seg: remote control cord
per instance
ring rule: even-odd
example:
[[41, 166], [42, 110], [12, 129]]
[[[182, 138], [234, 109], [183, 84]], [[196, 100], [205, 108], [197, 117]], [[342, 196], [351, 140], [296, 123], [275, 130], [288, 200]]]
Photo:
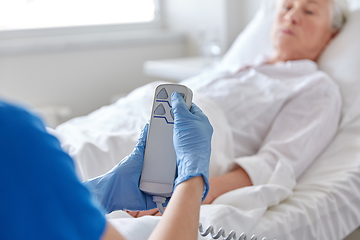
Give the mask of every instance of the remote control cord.
[[165, 197], [155, 196], [153, 196], [153, 201], [155, 202], [160, 213], [163, 215], [163, 214], [165, 210], [163, 206], [164, 202], [165, 204], [166, 199]]

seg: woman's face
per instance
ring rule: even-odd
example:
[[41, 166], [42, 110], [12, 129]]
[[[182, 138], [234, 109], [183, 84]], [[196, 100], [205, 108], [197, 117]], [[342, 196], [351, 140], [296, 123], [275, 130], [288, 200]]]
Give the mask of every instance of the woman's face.
[[272, 39], [276, 52], [277, 56], [281, 61], [304, 59], [310, 59], [315, 61], [326, 46], [335, 34], [331, 27], [330, 4], [330, 0], [280, 0], [278, 14], [272, 29]]

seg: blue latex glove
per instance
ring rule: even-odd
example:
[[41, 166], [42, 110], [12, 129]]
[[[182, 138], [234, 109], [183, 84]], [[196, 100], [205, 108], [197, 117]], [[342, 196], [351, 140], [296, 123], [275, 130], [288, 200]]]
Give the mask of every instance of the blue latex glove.
[[197, 107], [193, 102], [189, 112], [184, 100], [180, 94], [176, 92], [174, 92], [171, 97], [172, 105], [174, 116], [174, 128], [173, 141], [177, 158], [177, 173], [178, 175], [175, 181], [175, 187], [185, 181], [197, 176], [202, 176], [204, 180], [204, 190], [202, 200], [204, 200], [209, 190], [209, 166], [211, 150], [211, 140], [213, 129], [208, 119], [204, 114], [199, 107]]
[[139, 189], [139, 183], [143, 165], [144, 153], [149, 125], [147, 123], [142, 132], [134, 150], [129, 156], [125, 158], [116, 166], [107, 173], [103, 175], [85, 182], [83, 184], [90, 189], [97, 199], [109, 213], [116, 210], [122, 210], [141, 211], [156, 208], [156, 205], [151, 196], [144, 193]]

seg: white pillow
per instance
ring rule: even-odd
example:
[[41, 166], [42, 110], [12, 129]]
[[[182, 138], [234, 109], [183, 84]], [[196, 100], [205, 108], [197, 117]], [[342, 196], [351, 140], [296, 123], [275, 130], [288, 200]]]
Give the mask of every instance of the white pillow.
[[[338, 84], [341, 90], [343, 98], [343, 107], [341, 127], [343, 127], [360, 115], [360, 32], [359, 28], [360, 24], [360, 9], [358, 4], [357, 9], [352, 10], [350, 18], [348, 22], [342, 30], [328, 46], [319, 59], [319, 68], [329, 74]], [[272, 55], [273, 49], [270, 38], [271, 27], [275, 14], [274, 0], [265, 0], [255, 16], [245, 29], [237, 38], [229, 50], [225, 55], [219, 64], [218, 70], [231, 72], [236, 71], [242, 66], [252, 64], [259, 55]]]
[[338, 83], [342, 93], [343, 99], [343, 116], [341, 124], [341, 127], [343, 127], [360, 115], [360, 32], [359, 28], [360, 24], [360, 8], [351, 12], [351, 15], [349, 21], [338, 35], [329, 45], [323, 53], [318, 61], [320, 69], [327, 73]]
[[241, 66], [254, 64], [255, 59], [262, 55], [271, 55], [273, 51], [270, 36], [272, 24], [275, 13], [274, 1], [270, 0], [265, 0], [262, 4], [255, 16], [242, 32], [238, 36], [230, 48], [226, 53], [220, 62], [218, 66], [218, 70], [223, 71], [228, 71], [233, 72], [238, 70]]

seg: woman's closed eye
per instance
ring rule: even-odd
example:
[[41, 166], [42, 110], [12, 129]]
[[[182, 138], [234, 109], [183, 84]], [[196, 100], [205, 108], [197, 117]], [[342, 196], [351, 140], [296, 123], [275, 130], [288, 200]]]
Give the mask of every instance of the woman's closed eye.
[[290, 5], [284, 5], [283, 8], [284, 12], [285, 10], [286, 12], [291, 10], [292, 6]]
[[308, 15], [315, 15], [316, 13], [314, 10], [310, 9], [304, 9], [304, 13]]

